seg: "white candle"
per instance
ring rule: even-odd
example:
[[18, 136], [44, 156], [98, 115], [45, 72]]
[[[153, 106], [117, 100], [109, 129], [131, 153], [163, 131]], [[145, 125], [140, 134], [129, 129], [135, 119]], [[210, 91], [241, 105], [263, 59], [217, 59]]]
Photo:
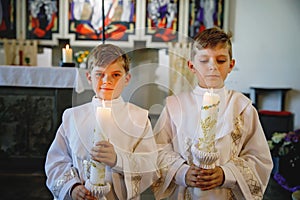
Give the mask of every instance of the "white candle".
[[66, 48], [64, 48], [62, 49], [62, 53], [63, 63], [72, 63], [73, 59], [73, 55], [72, 50], [69, 46], [67, 43]]
[[216, 131], [216, 127], [218, 116], [220, 97], [218, 94], [213, 93], [212, 88], [209, 92], [205, 92], [204, 97], [203, 95], [203, 100], [201, 108], [201, 117], [200, 121], [201, 127], [203, 134], [203, 138], [199, 138], [199, 149], [208, 152], [214, 152], [215, 150], [214, 142], [215, 138]]
[[105, 165], [103, 163], [92, 160], [91, 164], [90, 175], [90, 180], [91, 184], [99, 186], [101, 186], [105, 185]]
[[[104, 100], [102, 102], [102, 107], [97, 107], [97, 124], [94, 133], [94, 143], [95, 143], [102, 140], [107, 140], [107, 138], [105, 134], [103, 133], [102, 129], [98, 128], [100, 127], [100, 121], [98, 120], [106, 120], [110, 118], [111, 116], [111, 108], [109, 108], [105, 107]], [[105, 185], [105, 164], [96, 161], [92, 161], [91, 165], [90, 180], [93, 185]]]
[[[112, 116], [111, 115], [111, 108], [105, 106], [105, 102], [106, 101], [102, 100], [102, 105], [101, 107], [97, 107], [97, 121], [100, 128], [101, 126], [101, 130], [108, 134], [107, 132], [110, 128]], [[98, 137], [103, 139], [106, 140], [107, 140], [107, 135], [101, 132], [102, 135], [101, 136], [99, 135]]]
[[218, 107], [220, 100], [220, 96], [217, 94], [213, 93], [213, 92], [212, 88], [209, 92], [205, 92], [204, 96], [203, 97], [202, 105], [201, 110], [201, 119], [205, 119], [210, 116], [214, 117], [215, 118], [218, 112]]
[[[92, 160], [91, 162], [90, 175], [90, 180], [91, 184], [99, 186], [105, 185], [105, 166], [103, 163], [96, 161]], [[94, 130], [94, 136], [93, 141], [95, 146], [96, 141], [97, 142], [103, 140], [103, 135], [97, 124], [95, 129]]]

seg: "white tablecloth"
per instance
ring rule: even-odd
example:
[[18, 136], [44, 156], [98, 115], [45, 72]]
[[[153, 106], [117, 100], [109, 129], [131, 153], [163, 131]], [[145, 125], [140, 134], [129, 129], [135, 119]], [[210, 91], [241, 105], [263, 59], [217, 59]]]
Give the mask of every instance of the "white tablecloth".
[[76, 93], [80, 93], [86, 90], [90, 90], [91, 88], [87, 81], [85, 76], [86, 70], [73, 67], [38, 67], [16, 66], [0, 66], [0, 86], [13, 86], [24, 87], [59, 88], [75, 88]]

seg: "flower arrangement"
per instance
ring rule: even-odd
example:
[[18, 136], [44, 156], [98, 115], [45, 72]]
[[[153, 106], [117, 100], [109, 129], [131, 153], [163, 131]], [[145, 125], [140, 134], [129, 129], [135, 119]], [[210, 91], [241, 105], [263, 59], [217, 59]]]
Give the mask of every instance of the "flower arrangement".
[[279, 156], [279, 157], [288, 155], [289, 154], [296, 153], [300, 151], [300, 142], [299, 144], [300, 138], [300, 129], [299, 129], [295, 131], [291, 131], [287, 133], [282, 133], [276, 132], [272, 134], [271, 140], [268, 140], [269, 147], [273, 156]]
[[[274, 160], [277, 156], [279, 162], [277, 163], [278, 167], [278, 171], [275, 171], [274, 178], [283, 188], [289, 191], [293, 192], [300, 189], [300, 172], [299, 168], [300, 164], [300, 129], [297, 130], [288, 132], [289, 133], [282, 133], [276, 132], [272, 134], [271, 140], [268, 140], [269, 147]], [[273, 166], [275, 167], [276, 162]]]
[[[74, 54], [76, 63], [78, 63], [79, 67], [81, 68], [85, 68], [86, 64], [86, 61], [88, 56], [90, 52], [87, 50], [83, 51], [79, 51]], [[82, 67], [83, 66], [85, 67]]]

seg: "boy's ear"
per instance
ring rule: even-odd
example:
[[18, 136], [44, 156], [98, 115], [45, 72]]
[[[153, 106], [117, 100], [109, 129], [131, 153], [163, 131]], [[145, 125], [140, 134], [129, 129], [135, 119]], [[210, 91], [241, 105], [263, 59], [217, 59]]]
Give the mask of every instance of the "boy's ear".
[[129, 73], [127, 73], [125, 77], [125, 82], [126, 86], [127, 86], [131, 78], [131, 74]]
[[189, 60], [187, 63], [188, 67], [191, 72], [195, 73], [194, 65], [193, 65], [192, 61]]
[[92, 82], [91, 80], [91, 76], [90, 72], [86, 72], [86, 77], [89, 84], [93, 83]]
[[230, 73], [232, 71], [235, 65], [235, 59], [233, 59], [230, 61], [229, 72]]

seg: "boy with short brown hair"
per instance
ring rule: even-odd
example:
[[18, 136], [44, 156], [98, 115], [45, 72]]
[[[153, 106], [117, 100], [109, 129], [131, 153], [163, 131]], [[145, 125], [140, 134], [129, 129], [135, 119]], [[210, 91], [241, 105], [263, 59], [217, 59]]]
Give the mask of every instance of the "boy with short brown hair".
[[[123, 90], [129, 82], [131, 77], [129, 73], [129, 60], [125, 52], [118, 47], [110, 44], [102, 44], [93, 49], [88, 58], [88, 71], [86, 76], [94, 91], [95, 95], [90, 103], [67, 109], [63, 114], [63, 118], [62, 123], [58, 129], [54, 140], [47, 154], [45, 169], [47, 177], [47, 185], [50, 190], [56, 199], [98, 199], [97, 195], [104, 191], [109, 192], [100, 199], [139, 199], [142, 192], [147, 189], [158, 176], [156, 162], [157, 152], [150, 122], [148, 118], [148, 111], [128, 102], [124, 102], [121, 96]], [[95, 162], [105, 165], [105, 186], [91, 183], [92, 170], [91, 170]], [[110, 112], [98, 113], [98, 108], [108, 108]], [[101, 140], [95, 140], [94, 134], [96, 134]], [[101, 176], [93, 176], [98, 182]]]
[[[194, 38], [191, 56], [188, 66], [198, 79], [198, 84], [193, 91], [171, 96], [167, 98], [165, 107], [154, 129], [155, 135], [159, 150], [158, 161], [162, 176], [154, 186], [155, 195], [157, 199], [169, 197], [173, 199], [262, 199], [268, 182], [273, 165], [268, 145], [256, 110], [249, 99], [240, 93], [232, 90], [227, 90], [224, 85], [225, 80], [234, 67], [235, 61], [232, 57], [231, 36], [218, 28], [211, 28], [203, 31]], [[221, 97], [218, 106], [218, 116], [215, 124], [205, 124], [209, 126], [216, 126], [213, 144], [219, 156], [214, 165], [211, 169], [198, 167], [205, 161], [196, 164], [194, 155], [191, 150], [193, 145], [203, 145], [205, 135], [200, 119], [204, 112], [202, 107], [204, 93], [211, 91]]]

